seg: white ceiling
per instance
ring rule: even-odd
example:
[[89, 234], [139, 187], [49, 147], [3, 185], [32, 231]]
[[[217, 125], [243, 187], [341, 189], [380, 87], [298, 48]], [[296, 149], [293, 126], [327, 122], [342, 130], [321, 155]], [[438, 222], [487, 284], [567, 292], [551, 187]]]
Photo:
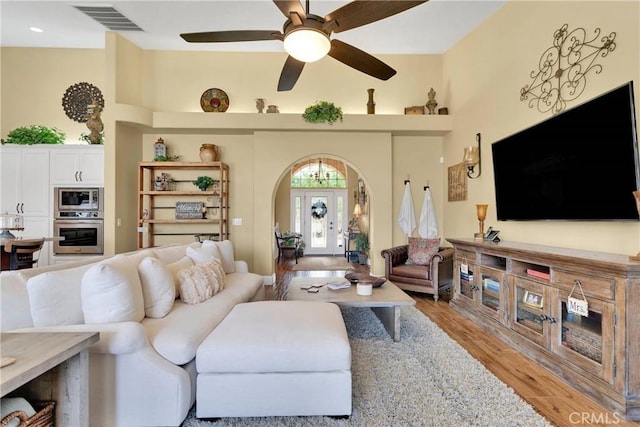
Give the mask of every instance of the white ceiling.
[[[92, 0], [58, 1], [0, 0], [0, 46], [27, 47], [104, 48], [106, 28], [77, 10], [72, 5], [113, 6], [145, 31], [141, 32], [123, 31], [121, 35], [143, 49], [172, 50], [245, 51], [284, 52], [281, 41], [273, 41], [197, 44], [187, 43], [179, 37], [179, 33], [225, 30], [281, 30], [285, 19], [271, 0], [226, 0], [192, 1], [123, 0], [107, 1]], [[432, 0], [402, 13], [374, 23], [331, 36], [373, 54], [443, 54], [502, 6], [507, 0]], [[349, 2], [348, 1], [310, 0], [310, 13], [323, 16]], [[41, 33], [31, 32], [28, 27], [38, 27], [45, 31]]]

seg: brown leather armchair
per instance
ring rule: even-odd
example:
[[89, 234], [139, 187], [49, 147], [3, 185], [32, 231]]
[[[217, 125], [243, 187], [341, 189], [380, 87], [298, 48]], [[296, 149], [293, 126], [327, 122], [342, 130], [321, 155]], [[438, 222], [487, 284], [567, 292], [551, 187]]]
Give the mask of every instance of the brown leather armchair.
[[438, 299], [438, 293], [440, 289], [445, 289], [451, 285], [453, 276], [453, 265], [454, 249], [440, 247], [438, 253], [433, 256], [430, 265], [411, 265], [405, 264], [408, 258], [408, 245], [403, 245], [380, 251], [385, 261], [385, 274], [386, 278], [400, 288], [406, 290], [424, 293], [433, 295], [436, 302]]

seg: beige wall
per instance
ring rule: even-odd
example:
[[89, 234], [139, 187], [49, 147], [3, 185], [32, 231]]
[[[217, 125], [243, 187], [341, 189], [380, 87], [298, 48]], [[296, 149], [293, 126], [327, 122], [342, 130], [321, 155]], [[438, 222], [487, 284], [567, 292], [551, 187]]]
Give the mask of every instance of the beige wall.
[[[371, 252], [374, 272], [381, 273], [380, 249], [407, 242], [395, 222], [405, 179], [410, 178], [416, 214], [421, 210], [424, 185], [429, 184], [433, 195], [442, 236], [472, 236], [477, 226], [474, 204], [484, 201], [490, 205], [487, 223], [501, 229], [505, 239], [624, 253], [638, 252], [639, 223], [496, 222], [490, 149], [490, 143], [548, 117], [518, 100], [520, 88], [526, 84], [543, 50], [550, 46], [553, 32], [565, 22], [591, 30], [599, 26], [605, 33], [617, 31], [617, 49], [601, 61], [603, 72], [590, 75], [585, 92], [575, 105], [634, 78], [639, 88], [639, 14], [637, 2], [542, 2], [512, 1], [445, 55], [379, 55], [399, 72], [385, 83], [352, 70], [330, 58], [307, 65], [294, 91], [278, 93], [275, 86], [284, 60], [284, 54], [142, 51], [115, 34], [107, 34], [106, 50], [2, 48], [0, 132], [3, 137], [16, 126], [39, 123], [60, 127], [74, 143], [86, 127], [65, 117], [60, 98], [69, 85], [85, 80], [101, 88], [105, 96], [105, 152], [108, 213], [105, 222], [107, 249], [111, 253], [135, 248], [136, 189], [135, 164], [140, 160], [151, 160], [151, 146], [161, 135], [172, 153], [182, 155], [185, 161], [196, 161], [200, 144], [213, 143], [221, 147], [221, 159], [230, 165], [231, 184], [230, 217], [243, 219], [243, 225], [229, 228], [239, 258], [247, 259], [255, 272], [266, 275], [272, 273], [274, 206], [278, 184], [293, 162], [318, 153], [342, 157], [365, 179], [370, 198]], [[454, 120], [454, 130], [444, 137], [400, 136], [382, 132], [266, 132], [148, 128], [154, 111], [200, 112], [199, 99], [204, 90], [214, 87], [223, 88], [232, 100], [228, 114], [255, 111], [254, 98], [262, 97], [285, 113], [301, 113], [306, 106], [318, 100], [332, 100], [348, 114], [365, 113], [368, 87], [374, 88], [377, 114], [402, 114], [404, 106], [425, 104], [427, 91], [433, 86], [439, 106], [447, 106]], [[460, 162], [463, 147], [473, 142], [477, 131], [483, 135], [483, 176], [469, 182], [468, 201], [447, 203], [446, 167]]]
[[[616, 32], [616, 50], [597, 61], [603, 68], [601, 73], [589, 72], [585, 91], [577, 100], [569, 103], [568, 107], [574, 106], [631, 80], [635, 83], [636, 108], [640, 108], [640, 64], [639, 2], [611, 1], [513, 1], [508, 3], [470, 35], [444, 55], [443, 73], [445, 90], [451, 113], [455, 118], [455, 130], [445, 137], [444, 150], [447, 166], [461, 162], [464, 146], [474, 144], [476, 132], [482, 134], [483, 167], [481, 178], [468, 181], [468, 200], [463, 202], [448, 202], [444, 198], [445, 235], [455, 237], [472, 237], [478, 226], [475, 210], [475, 203], [489, 203], [487, 223], [502, 231], [500, 236], [508, 240], [631, 254], [639, 250], [640, 226], [637, 222], [497, 222], [496, 216], [491, 155], [491, 143], [550, 117], [550, 113], [541, 113], [519, 99], [520, 88], [530, 83], [530, 74], [537, 66], [542, 53], [552, 45], [554, 31], [567, 22], [570, 29], [583, 26], [589, 35], [599, 26], [603, 35]], [[593, 202], [597, 203], [598, 194], [594, 194]]]
[[42, 125], [55, 127], [65, 132], [68, 143], [80, 143], [79, 138], [82, 132], [88, 132], [86, 125], [72, 120], [66, 116], [62, 103], [63, 95], [70, 86], [80, 82], [87, 82], [99, 88], [105, 96], [105, 58], [103, 50], [91, 49], [40, 49], [2, 48], [2, 61], [0, 65], [0, 73], [2, 89], [0, 127], [0, 135], [5, 138], [8, 132], [20, 126], [33, 125]]

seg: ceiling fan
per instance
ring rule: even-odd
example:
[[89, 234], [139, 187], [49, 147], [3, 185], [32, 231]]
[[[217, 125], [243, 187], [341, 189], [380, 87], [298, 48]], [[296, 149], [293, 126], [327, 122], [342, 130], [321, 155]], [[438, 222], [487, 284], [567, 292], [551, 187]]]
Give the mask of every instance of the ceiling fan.
[[387, 80], [397, 73], [394, 69], [371, 55], [351, 45], [330, 37], [332, 33], [337, 33], [372, 23], [399, 13], [426, 2], [428, 0], [416, 1], [395, 0], [385, 1], [355, 0], [322, 17], [309, 13], [309, 0], [306, 0], [306, 11], [300, 0], [272, 0], [287, 19], [284, 24], [283, 31], [255, 30], [241, 30], [186, 33], [179, 35], [188, 42], [197, 43], [209, 43], [272, 40], [280, 40], [284, 42], [284, 47], [289, 55], [282, 70], [278, 85], [278, 91], [287, 91], [292, 89], [297, 81], [306, 63], [316, 61], [327, 55], [357, 70], [382, 80]]

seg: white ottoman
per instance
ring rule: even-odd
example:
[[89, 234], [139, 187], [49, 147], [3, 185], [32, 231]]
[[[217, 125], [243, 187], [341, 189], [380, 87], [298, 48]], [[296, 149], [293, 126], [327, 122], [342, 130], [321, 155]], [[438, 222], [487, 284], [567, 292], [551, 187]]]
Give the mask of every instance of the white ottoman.
[[342, 416], [351, 414], [352, 387], [351, 382], [351, 350], [340, 309], [332, 303], [299, 301], [264, 301], [238, 304], [201, 344], [196, 355], [197, 380], [196, 399], [196, 414], [198, 418], [319, 415]]

